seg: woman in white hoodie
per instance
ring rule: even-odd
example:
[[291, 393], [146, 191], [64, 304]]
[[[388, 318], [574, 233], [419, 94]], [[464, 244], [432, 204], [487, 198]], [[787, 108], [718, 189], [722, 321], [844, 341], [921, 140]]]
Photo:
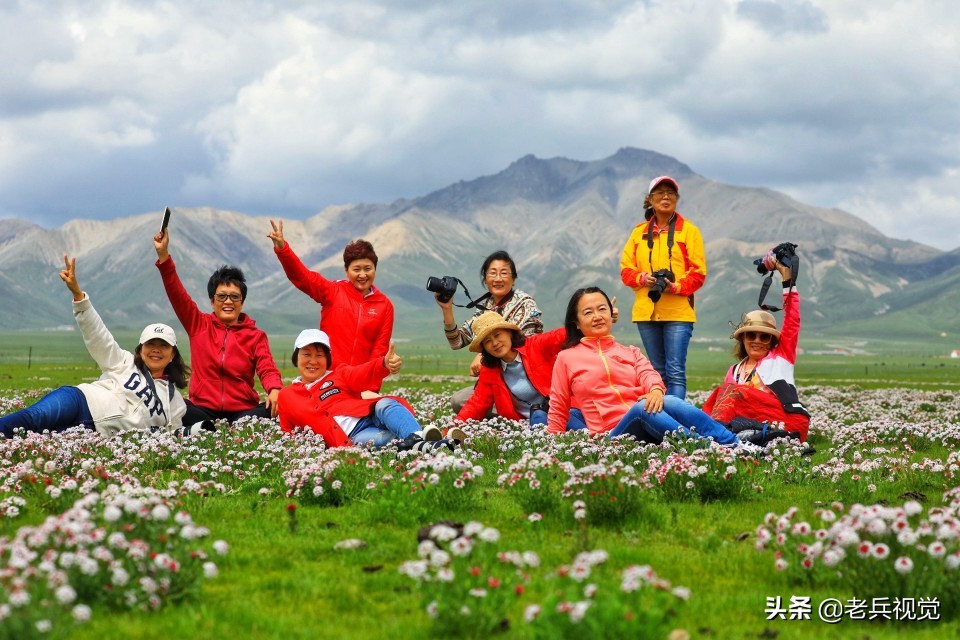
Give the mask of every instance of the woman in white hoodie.
[[89, 352], [103, 373], [95, 382], [61, 387], [44, 396], [32, 406], [0, 418], [0, 433], [9, 439], [17, 428], [32, 432], [57, 431], [81, 425], [107, 436], [130, 430], [173, 431], [180, 429], [186, 408], [182, 395], [176, 389], [186, 387], [189, 370], [178, 350], [174, 330], [166, 324], [151, 324], [144, 329], [134, 353], [121, 349], [92, 305], [88, 295], [79, 288], [75, 272], [76, 260], [64, 256], [64, 269], [58, 274], [73, 295], [73, 312]]

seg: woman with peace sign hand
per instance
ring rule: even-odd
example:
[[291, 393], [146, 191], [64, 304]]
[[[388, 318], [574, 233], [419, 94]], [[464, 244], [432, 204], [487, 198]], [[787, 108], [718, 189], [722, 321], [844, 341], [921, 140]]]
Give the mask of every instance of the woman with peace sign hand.
[[7, 438], [12, 437], [16, 429], [33, 432], [58, 432], [74, 426], [83, 426], [107, 436], [130, 430], [163, 430], [174, 431], [180, 429], [186, 408], [183, 398], [177, 389], [186, 387], [189, 369], [178, 351], [175, 331], [167, 324], [155, 323], [145, 327], [134, 352], [123, 350], [113, 337], [94, 308], [89, 296], [81, 289], [76, 276], [76, 259], [64, 255], [64, 266], [58, 275], [73, 296], [73, 313], [90, 354], [102, 372], [99, 379], [91, 383], [60, 387], [43, 397], [32, 406], [0, 418], [0, 433]]

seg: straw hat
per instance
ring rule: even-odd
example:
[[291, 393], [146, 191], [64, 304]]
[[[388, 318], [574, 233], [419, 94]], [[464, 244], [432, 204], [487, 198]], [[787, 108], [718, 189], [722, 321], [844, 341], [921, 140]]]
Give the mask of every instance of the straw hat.
[[733, 339], [738, 339], [743, 333], [751, 331], [770, 334], [779, 340], [780, 332], [777, 328], [776, 319], [771, 313], [763, 310], [755, 310], [745, 314], [741, 322], [737, 327], [732, 336]]
[[484, 340], [494, 331], [498, 329], [508, 329], [520, 332], [519, 326], [513, 323], [507, 321], [497, 313], [492, 311], [486, 311], [471, 322], [471, 327], [474, 334], [474, 338], [470, 345], [469, 350], [476, 353], [482, 353], [482, 345]]

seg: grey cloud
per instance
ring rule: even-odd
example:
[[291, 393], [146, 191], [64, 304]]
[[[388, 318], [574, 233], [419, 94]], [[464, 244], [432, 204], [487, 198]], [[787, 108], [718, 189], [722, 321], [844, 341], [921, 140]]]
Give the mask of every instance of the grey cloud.
[[753, 23], [771, 34], [778, 35], [793, 33], [820, 33], [826, 31], [829, 25], [826, 14], [812, 3], [801, 0], [797, 1], [785, 0], [744, 0], [736, 6], [736, 12], [738, 16]]
[[[0, 52], [8, 68], [0, 79], [0, 214], [61, 221], [74, 215], [105, 217], [158, 208], [164, 202], [232, 208], [255, 213], [306, 215], [333, 203], [392, 200], [426, 193], [456, 181], [498, 171], [525, 154], [597, 160], [628, 144], [675, 156], [712, 179], [775, 188], [817, 205], [861, 207], [881, 222], [899, 207], [923, 206], [934, 220], [960, 205], [960, 185], [943, 177], [957, 171], [960, 54], [953, 11], [936, 3], [921, 16], [897, 3], [854, 10], [844, 3], [760, 2], [531, 0], [526, 2], [372, 1], [333, 3], [242, 0], [227, 4], [175, 1], [93, 5], [83, 2], [26, 3], [0, 10]], [[957, 223], [921, 239], [946, 249], [960, 245]], [[919, 38], [894, 38], [908, 15]]]

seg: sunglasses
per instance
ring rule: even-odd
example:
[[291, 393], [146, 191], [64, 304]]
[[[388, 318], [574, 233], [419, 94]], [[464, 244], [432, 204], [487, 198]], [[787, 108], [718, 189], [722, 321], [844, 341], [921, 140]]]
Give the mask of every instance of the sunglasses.
[[762, 332], [748, 331], [743, 333], [744, 340], [749, 341], [758, 341], [763, 343], [767, 343], [771, 342], [773, 337], [772, 334]]

